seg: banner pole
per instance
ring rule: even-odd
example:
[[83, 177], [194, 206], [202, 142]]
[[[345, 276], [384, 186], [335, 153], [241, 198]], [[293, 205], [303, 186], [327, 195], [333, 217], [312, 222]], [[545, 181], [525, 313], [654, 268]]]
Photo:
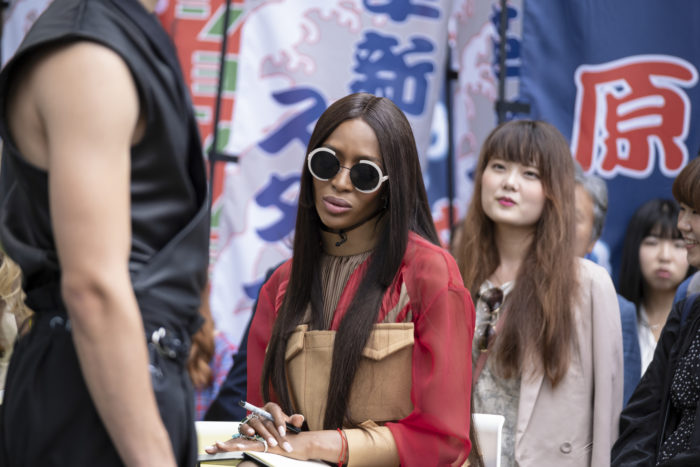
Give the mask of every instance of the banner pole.
[[500, 0], [500, 4], [501, 8], [499, 26], [498, 30], [499, 34], [499, 55], [498, 86], [498, 97], [497, 110], [498, 124], [504, 123], [506, 116], [506, 110], [504, 105], [505, 101], [505, 83], [507, 75], [506, 62], [506, 40], [508, 15], [507, 0]]
[[213, 136], [211, 146], [208, 154], [209, 166], [210, 203], [213, 203], [213, 196], [214, 192], [213, 188], [216, 163], [221, 161], [232, 162], [238, 162], [237, 156], [233, 156], [221, 154], [218, 150], [218, 126], [220, 121], [223, 89], [225, 74], [226, 55], [228, 48], [228, 31], [230, 15], [230, 0], [224, 0], [225, 6], [223, 22], [223, 29], [220, 55], [219, 60], [218, 80], [217, 87], [215, 105], [215, 110], [213, 124]]
[[447, 45], [447, 58], [444, 87], [445, 87], [445, 101], [447, 121], [447, 136], [448, 140], [447, 159], [447, 177], [446, 184], [447, 188], [448, 204], [449, 242], [451, 246], [455, 222], [453, 210], [455, 194], [454, 191], [454, 164], [455, 158], [454, 154], [455, 150], [454, 140], [453, 117], [453, 82], [457, 80], [459, 76], [457, 71], [452, 68], [452, 51], [449, 42]]

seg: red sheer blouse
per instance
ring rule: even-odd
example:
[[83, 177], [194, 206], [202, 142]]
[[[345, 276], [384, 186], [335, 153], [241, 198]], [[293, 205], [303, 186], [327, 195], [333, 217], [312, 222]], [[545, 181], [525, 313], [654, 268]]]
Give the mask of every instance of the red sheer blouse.
[[[387, 314], [398, 303], [402, 283], [406, 286], [409, 300], [397, 317], [395, 322], [404, 322], [408, 315], [414, 324], [414, 343], [412, 361], [412, 379], [411, 398], [414, 408], [410, 415], [394, 423], [387, 423], [396, 443], [402, 465], [443, 465], [464, 462], [471, 447], [469, 439], [471, 370], [471, 351], [475, 322], [475, 313], [473, 303], [464, 285], [456, 263], [449, 253], [411, 232], [406, 252], [394, 282], [385, 293], [377, 321], [382, 322]], [[247, 397], [253, 404], [263, 405], [260, 383], [264, 358], [272, 327], [282, 302], [289, 278], [291, 263], [290, 259], [279, 268], [261, 290], [256, 313], [251, 325], [248, 344], [248, 360]], [[336, 330], [353, 297], [366, 270], [366, 261], [353, 272], [341, 296], [330, 328]]]

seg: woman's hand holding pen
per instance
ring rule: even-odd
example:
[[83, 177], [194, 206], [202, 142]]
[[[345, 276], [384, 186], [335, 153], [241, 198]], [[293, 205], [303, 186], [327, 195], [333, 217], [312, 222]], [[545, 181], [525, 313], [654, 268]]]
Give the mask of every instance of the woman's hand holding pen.
[[278, 404], [270, 402], [263, 407], [265, 412], [272, 416], [272, 421], [261, 415], [248, 417], [239, 427], [240, 436], [232, 438], [225, 442], [218, 442], [204, 450], [210, 454], [228, 451], [265, 451], [301, 460], [320, 459], [332, 462], [336, 461], [343, 454], [343, 445], [342, 438], [336, 430], [308, 431], [295, 434], [285, 425], [290, 424], [294, 427], [301, 428], [305, 418], [300, 414], [286, 415]]
[[[287, 430], [286, 425], [289, 424], [300, 429], [304, 421], [304, 417], [300, 414], [286, 415], [278, 404], [269, 402], [262, 408], [271, 415], [274, 422], [253, 413], [239, 427], [239, 434], [250, 437], [259, 436], [266, 440], [268, 451], [289, 455], [297, 448], [299, 443], [291, 443], [287, 436], [291, 430]], [[244, 450], [264, 450], [264, 444], [254, 439], [234, 438], [224, 443], [219, 442], [205, 449], [210, 454], [223, 451]]]
[[274, 447], [279, 446], [287, 452], [292, 452], [293, 449], [287, 438], [288, 431], [286, 427], [287, 422], [295, 427], [300, 428], [304, 421], [303, 415], [299, 414], [294, 414], [289, 416], [284, 413], [279, 405], [273, 402], [269, 402], [262, 408], [267, 412], [273, 416], [274, 422], [253, 414], [248, 418], [246, 423], [240, 425], [239, 432], [244, 435], [251, 436], [258, 435], [264, 438], [270, 447]]

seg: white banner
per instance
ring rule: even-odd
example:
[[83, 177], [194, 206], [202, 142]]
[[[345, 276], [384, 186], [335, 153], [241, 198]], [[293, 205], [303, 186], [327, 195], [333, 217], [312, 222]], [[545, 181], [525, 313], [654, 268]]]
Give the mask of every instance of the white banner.
[[433, 109], [444, 79], [448, 22], [452, 2], [433, 0], [394, 1], [356, 0], [268, 0], [245, 3], [238, 61], [238, 76], [233, 113], [222, 118], [232, 120], [231, 136], [225, 150], [241, 157], [237, 165], [230, 164], [225, 172], [220, 216], [216, 234], [218, 247], [214, 253], [211, 306], [218, 327], [226, 331], [234, 342], [238, 342], [266, 270], [289, 258], [295, 218], [299, 176], [309, 138], [316, 120], [330, 103], [352, 92], [364, 91], [391, 98], [406, 114], [412, 124], [425, 168]]

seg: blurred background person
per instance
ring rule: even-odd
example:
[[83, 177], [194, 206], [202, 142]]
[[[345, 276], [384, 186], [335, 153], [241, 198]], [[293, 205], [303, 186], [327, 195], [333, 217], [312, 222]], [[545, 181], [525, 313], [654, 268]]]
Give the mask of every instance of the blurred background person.
[[6, 375], [15, 339], [19, 330], [26, 330], [25, 322], [32, 312], [24, 305], [24, 293], [21, 287], [21, 272], [18, 266], [0, 250], [0, 405], [2, 402]]
[[[575, 169], [576, 232], [575, 243], [576, 255], [582, 258], [591, 253], [596, 242], [601, 236], [604, 225], [608, 204], [607, 186], [604, 180], [594, 175], [584, 174], [579, 164], [575, 162]], [[623, 406], [628, 401], [641, 376], [641, 359], [637, 329], [637, 321], [636, 308], [633, 303], [618, 294], [617, 296], [620, 313], [623, 349], [624, 377]]]
[[619, 278], [619, 293], [635, 305], [637, 312], [637, 328], [641, 357], [641, 373], [645, 372], [653, 357], [655, 348], [663, 327], [672, 307], [677, 287], [691, 272], [687, 259], [685, 243], [677, 226], [679, 207], [673, 200], [654, 199], [645, 203], [636, 210], [628, 224], [623, 248]]
[[232, 366], [235, 348], [221, 331], [215, 328], [208, 302], [209, 291], [205, 287], [199, 311], [203, 319], [202, 327], [193, 335], [187, 367], [194, 387], [195, 405], [195, 420], [203, 420], [204, 416], [219, 393], [220, 389]]
[[592, 262], [577, 258], [574, 249], [574, 164], [566, 141], [558, 130], [545, 122], [521, 120], [500, 125], [490, 134], [482, 148], [476, 170], [474, 192], [456, 252], [466, 285], [477, 299], [477, 327], [472, 351], [474, 412], [505, 415], [503, 442], [503, 464], [507, 466], [603, 466], [609, 463], [611, 446], [616, 436], [623, 391], [621, 329], [614, 288], [607, 271]]
[[[612, 466], [617, 467], [661, 466], [666, 467], [700, 465], [700, 420], [698, 409], [700, 402], [700, 301], [696, 294], [675, 304], [661, 333], [653, 358], [621, 416], [620, 423], [620, 436], [612, 449]], [[679, 174], [673, 184], [673, 195], [680, 205], [677, 226], [685, 245], [688, 263], [695, 268], [700, 268], [700, 158], [694, 158]]]

